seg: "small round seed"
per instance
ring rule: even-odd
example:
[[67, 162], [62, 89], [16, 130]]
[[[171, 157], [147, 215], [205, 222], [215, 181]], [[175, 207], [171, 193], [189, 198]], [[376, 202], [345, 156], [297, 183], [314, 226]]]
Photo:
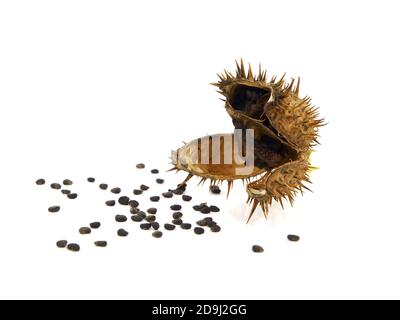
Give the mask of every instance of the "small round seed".
[[154, 231], [152, 234], [153, 237], [157, 238], [161, 238], [162, 236], [162, 232], [160, 231]]
[[142, 191], [146, 191], [150, 188], [146, 185], [143, 185], [143, 183], [140, 187], [140, 188]]
[[170, 209], [174, 211], [178, 211], [182, 209], [182, 206], [177, 204], [173, 204], [175, 205], [171, 205], [170, 208]]
[[156, 214], [157, 212], [157, 208], [152, 207], [152, 208], [147, 209], [147, 213], [152, 214]]
[[89, 177], [88, 176], [87, 181], [91, 183], [95, 182], [95, 178], [91, 177]]
[[181, 226], [181, 228], [187, 230], [191, 229], [192, 225], [189, 223], [182, 223]]
[[213, 212], [218, 212], [221, 210], [216, 206], [212, 205], [210, 206], [209, 207], [210, 211]]
[[164, 227], [165, 229], [170, 231], [175, 229], [176, 227], [176, 226], [172, 224], [167, 223], [163, 225], [165, 226]]
[[287, 236], [288, 240], [294, 242], [298, 242], [300, 239], [301, 238], [297, 235], [293, 235], [291, 234]]
[[153, 174], [158, 174], [159, 172], [159, 170], [157, 169], [152, 169], [151, 172]]
[[161, 184], [165, 183], [164, 182], [164, 179], [158, 178], [157, 180], [156, 178], [156, 183]]
[[115, 200], [109, 200], [104, 203], [108, 206], [115, 206], [116, 203]]
[[121, 188], [117, 187], [115, 187], [110, 190], [110, 191], [115, 194], [119, 194], [121, 192]]
[[128, 233], [125, 229], [120, 229], [117, 231], [117, 235], [121, 237], [125, 237], [129, 235], [129, 231]]
[[209, 207], [207, 206], [203, 206], [200, 211], [201, 213], [206, 214], [210, 213], [211, 211]]
[[64, 189], [60, 191], [62, 192], [60, 193], [67, 195], [71, 193], [71, 191], [66, 189]]
[[172, 215], [173, 219], [178, 219], [182, 218], [183, 214], [181, 212], [177, 211], [178, 212], [174, 212]]
[[71, 193], [67, 194], [67, 197], [70, 199], [76, 199], [78, 196], [78, 194], [74, 193]]
[[89, 234], [91, 233], [91, 229], [87, 227], [82, 227], [79, 229], [79, 233], [83, 235]]
[[138, 163], [136, 166], [137, 169], [144, 169], [145, 168], [145, 164], [141, 163]]
[[186, 191], [182, 189], [176, 189], [171, 191], [176, 195], [181, 195]]
[[154, 196], [150, 197], [150, 200], [154, 202], [158, 202], [160, 199], [160, 197], [158, 196]]
[[211, 185], [210, 188], [209, 187], [211, 193], [216, 194], [220, 194], [221, 192], [220, 188], [218, 187], [220, 186], [215, 185]]
[[212, 223], [213, 222], [213, 218], [211, 217], [207, 217], [203, 219], [206, 223]]
[[61, 189], [61, 185], [58, 183], [53, 183], [49, 186], [53, 189], [57, 189], [57, 190]]
[[139, 195], [143, 193], [143, 190], [135, 189], [133, 191], [134, 196], [135, 195]]
[[172, 223], [175, 225], [181, 225], [183, 223], [182, 219], [175, 219], [171, 221], [173, 222]]
[[143, 211], [141, 211], [137, 214], [143, 218], [147, 217], [146, 216], [146, 213]]
[[130, 200], [129, 202], [129, 206], [133, 208], [137, 208], [139, 206], [139, 202], [135, 200]]
[[151, 224], [149, 223], [142, 223], [141, 225], [140, 223], [140, 228], [143, 230], [149, 230], [151, 228]]
[[199, 235], [204, 233], [205, 230], [203, 228], [199, 227], [195, 227], [194, 229], [194, 233]]
[[257, 245], [253, 245], [252, 247], [252, 251], [256, 253], [260, 253], [264, 252], [264, 250], [261, 246]]
[[156, 220], [156, 216], [152, 215], [149, 215], [145, 217], [145, 220], [148, 222], [154, 222]]
[[97, 241], [93, 243], [96, 245], [94, 246], [101, 247], [106, 247], [107, 245], [107, 241]]
[[207, 226], [207, 224], [205, 220], [200, 220], [196, 222], [196, 224], [202, 227]]
[[192, 199], [192, 197], [188, 195], [182, 195], [182, 200], [185, 201], [191, 201]]
[[212, 225], [210, 229], [212, 232], [219, 232], [221, 231], [221, 227], [218, 225]]
[[96, 229], [100, 228], [101, 224], [100, 222], [94, 222], [90, 223], [90, 228], [95, 229]]
[[67, 246], [68, 242], [65, 240], [60, 240], [56, 242], [56, 246], [59, 248], [65, 248]]
[[136, 214], [140, 212], [140, 209], [136, 207], [132, 207], [131, 209], [130, 207], [130, 213], [132, 214]]
[[43, 179], [38, 179], [36, 182], [37, 185], [44, 185], [45, 184], [45, 180]]
[[65, 179], [64, 181], [63, 179], [63, 184], [68, 186], [73, 184], [73, 182], [69, 179]]
[[67, 249], [73, 252], [78, 252], [80, 251], [80, 247], [79, 245], [74, 243], [71, 243], [67, 245]]
[[125, 222], [127, 221], [127, 217], [124, 215], [116, 215], [115, 217], [115, 221], [118, 222]]
[[125, 196], [121, 196], [118, 200], [119, 204], [124, 205], [128, 205], [130, 200], [129, 197]]
[[59, 212], [60, 210], [60, 206], [52, 206], [48, 208], [48, 211], [52, 213]]
[[167, 192], [162, 193], [162, 196], [165, 198], [172, 198], [173, 197], [173, 193], [169, 191]]
[[201, 206], [197, 205], [193, 206], [193, 209], [196, 211], [200, 211], [201, 210]]
[[143, 217], [140, 216], [136, 214], [135, 214], [131, 216], [131, 220], [135, 222], [139, 222], [143, 221]]
[[158, 230], [160, 226], [158, 222], [151, 222], [151, 226], [154, 230]]
[[107, 184], [103, 183], [102, 182], [99, 186], [100, 189], [103, 190], [107, 190], [108, 186]]

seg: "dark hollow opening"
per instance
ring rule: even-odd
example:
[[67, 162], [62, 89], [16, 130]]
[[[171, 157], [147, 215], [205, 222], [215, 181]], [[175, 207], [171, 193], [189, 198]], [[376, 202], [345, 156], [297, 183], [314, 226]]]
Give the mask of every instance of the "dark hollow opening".
[[234, 89], [230, 101], [230, 103], [234, 109], [245, 113], [246, 115], [256, 119], [260, 119], [264, 111], [264, 107], [270, 97], [271, 93], [268, 89], [262, 89], [254, 87], [243, 85], [237, 85]]

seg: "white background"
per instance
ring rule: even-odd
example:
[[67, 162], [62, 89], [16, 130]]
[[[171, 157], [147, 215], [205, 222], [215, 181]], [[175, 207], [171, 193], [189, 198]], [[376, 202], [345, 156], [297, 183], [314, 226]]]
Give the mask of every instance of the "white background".
[[[0, 298], [151, 298], [178, 299], [223, 298], [227, 299], [328, 298], [399, 298], [399, 246], [400, 215], [398, 205], [398, 141], [399, 9], [397, 1], [148, 1], [80, 1], [1, 1], [0, 6], [0, 117], [1, 154], [0, 159]], [[310, 95], [329, 124], [321, 130], [321, 144], [313, 158], [313, 164], [322, 168], [312, 174], [313, 192], [298, 197], [293, 208], [273, 206], [267, 222], [259, 211], [256, 218], [246, 226], [246, 197], [242, 183], [236, 184], [231, 197], [208, 195], [207, 186], [197, 187], [194, 180], [187, 192], [195, 198], [184, 206], [185, 220], [193, 223], [202, 216], [191, 209], [192, 205], [204, 201], [219, 205], [223, 210], [213, 216], [222, 227], [222, 233], [195, 236], [192, 231], [176, 230], [157, 240], [130, 221], [124, 225], [131, 235], [124, 239], [116, 237], [117, 223], [112, 220], [116, 213], [126, 213], [126, 208], [105, 208], [104, 201], [115, 197], [97, 187], [99, 182], [122, 187], [124, 193], [131, 195], [132, 189], [145, 181], [152, 188], [138, 199], [144, 208], [149, 207], [148, 196], [159, 193], [184, 178], [184, 174], [161, 173], [168, 183], [156, 187], [149, 172], [152, 167], [167, 170], [169, 152], [186, 141], [208, 134], [232, 131], [232, 125], [214, 88], [209, 85], [223, 69], [234, 70], [234, 60], [241, 57], [256, 65], [260, 62], [273, 74], [302, 78], [301, 95]], [[71, 178], [80, 198], [70, 201], [47, 185], [38, 188], [34, 182], [42, 176], [49, 183]], [[55, 242], [63, 238], [81, 243], [82, 252], [74, 253], [55, 248]], [[94, 220], [101, 220], [103, 227], [89, 236], [80, 236], [76, 230]], [[170, 221], [169, 205], [176, 202], [176, 198], [158, 203], [160, 222]], [[285, 237], [289, 232], [302, 236], [300, 243], [289, 243]], [[109, 248], [95, 248], [91, 242], [100, 239], [109, 240]], [[46, 207], [59, 203], [63, 209], [57, 214], [49, 214]], [[252, 244], [263, 245], [263, 255], [251, 252]], [[146, 162], [146, 171], [135, 170], [136, 162]], [[97, 178], [95, 186], [85, 182], [88, 175]]]

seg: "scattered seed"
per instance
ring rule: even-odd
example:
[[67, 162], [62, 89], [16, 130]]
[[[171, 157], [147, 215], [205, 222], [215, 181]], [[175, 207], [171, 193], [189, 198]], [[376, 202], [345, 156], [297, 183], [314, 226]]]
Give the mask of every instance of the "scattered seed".
[[65, 240], [61, 240], [56, 242], [56, 246], [59, 248], [65, 248], [67, 246], [68, 242]]
[[69, 179], [65, 179], [63, 182], [63, 184], [68, 186], [73, 184], [73, 182]]
[[178, 219], [182, 218], [183, 214], [181, 212], [177, 211], [178, 212], [174, 212], [172, 216], [174, 219]]
[[264, 250], [261, 246], [257, 245], [253, 245], [252, 247], [252, 251], [256, 253], [260, 253], [264, 252]]
[[37, 185], [44, 185], [45, 184], [45, 180], [43, 179], [38, 179], [36, 182]]
[[158, 222], [151, 222], [151, 226], [154, 230], [158, 230], [160, 226]]
[[201, 213], [206, 214], [210, 213], [211, 211], [209, 207], [207, 206], [203, 206], [200, 211]]
[[90, 226], [92, 229], [96, 229], [100, 228], [101, 224], [100, 222], [92, 222], [91, 224], [90, 222]]
[[146, 213], [143, 211], [141, 211], [137, 214], [143, 218], [147, 217], [146, 216]]
[[220, 186], [215, 185], [211, 185], [209, 188], [211, 193], [216, 194], [220, 194], [221, 192], [220, 188], [218, 187]]
[[184, 190], [180, 189], [176, 189], [171, 191], [176, 195], [182, 195], [184, 192]]
[[204, 233], [205, 230], [203, 228], [199, 227], [195, 227], [194, 229], [194, 233], [199, 235]]
[[108, 186], [107, 184], [103, 183], [102, 182], [99, 186], [100, 189], [103, 190], [107, 190]]
[[74, 243], [71, 243], [67, 245], [67, 249], [73, 252], [78, 252], [80, 251], [80, 247], [79, 245]]
[[143, 230], [149, 230], [151, 228], [151, 224], [149, 223], [142, 223], [141, 225], [140, 223], [140, 228]]
[[181, 228], [187, 230], [191, 229], [192, 225], [189, 223], [182, 223], [181, 226]]
[[175, 225], [182, 225], [183, 222], [182, 219], [175, 219], [171, 221], [173, 222], [172, 223]]
[[136, 207], [132, 207], [131, 209], [130, 207], [130, 213], [132, 214], [136, 214], [140, 212], [140, 209]]
[[95, 182], [95, 178], [91, 177], [90, 177], [86, 179], [88, 180], [87, 181], [91, 183]]
[[125, 222], [127, 221], [127, 217], [124, 215], [116, 215], [115, 218], [116, 222]]
[[101, 247], [106, 247], [107, 245], [107, 241], [97, 241], [93, 243], [96, 245], [94, 246]]
[[150, 197], [150, 200], [154, 202], [158, 202], [160, 199], [160, 197], [158, 196], [154, 196]]
[[110, 191], [115, 194], [119, 194], [121, 192], [121, 188], [117, 187], [114, 188], [113, 187]]
[[144, 169], [145, 168], [145, 164], [141, 163], [140, 163], [136, 165], [136, 168], [139, 169]]
[[129, 231], [128, 233], [125, 229], [120, 229], [117, 231], [117, 235], [121, 237], [125, 237], [129, 235]]
[[213, 222], [213, 218], [211, 217], [207, 217], [203, 219], [206, 223], [210, 223]]
[[196, 222], [196, 224], [202, 227], [207, 226], [207, 222], [204, 220], [200, 220]]
[[130, 200], [129, 197], [125, 196], [121, 196], [118, 200], [119, 204], [124, 205], [128, 205]]
[[163, 225], [165, 226], [164, 227], [165, 229], [170, 231], [175, 229], [176, 227], [176, 226], [172, 224], [167, 223]]
[[143, 221], [143, 217], [140, 216], [136, 214], [135, 214], [131, 216], [131, 220], [135, 222], [139, 222]]
[[210, 230], [213, 232], [220, 232], [221, 231], [221, 227], [218, 225], [212, 225]]
[[221, 210], [216, 206], [212, 205], [210, 206], [209, 207], [210, 211], [213, 212], [218, 212]]
[[158, 174], [159, 172], [159, 170], [157, 169], [152, 169], [151, 172], [153, 174]]
[[76, 199], [78, 196], [78, 194], [74, 193], [69, 193], [71, 194], [67, 194], [67, 197], [70, 199]]
[[133, 192], [134, 195], [139, 195], [143, 193], [143, 191], [138, 189], [134, 189]]
[[150, 207], [147, 211], [147, 213], [152, 214], [156, 214], [157, 212], [157, 208], [152, 207], [151, 209]]
[[67, 195], [71, 193], [71, 191], [69, 190], [64, 189], [60, 191], [62, 192], [60, 193]]
[[164, 179], [159, 178], [155, 180], [157, 181], [156, 182], [159, 184], [163, 184], [164, 183]]
[[142, 191], [146, 191], [150, 188], [147, 186], [142, 184], [140, 187], [140, 188]]
[[167, 192], [162, 193], [162, 196], [165, 198], [172, 198], [173, 197], [173, 193], [169, 191]]
[[82, 227], [79, 229], [79, 233], [83, 235], [89, 234], [91, 233], [91, 229], [87, 227]]
[[139, 206], [139, 202], [135, 200], [130, 200], [129, 202], [129, 206], [133, 208], [137, 208]]
[[193, 206], [193, 209], [196, 211], [200, 211], [202, 207], [198, 205], [194, 205], [196, 206]]
[[182, 195], [182, 200], [185, 201], [191, 201], [192, 199], [192, 197], [188, 195]]
[[154, 231], [152, 234], [153, 237], [157, 238], [161, 238], [162, 236], [162, 232], [160, 231]]
[[172, 205], [171, 204], [170, 209], [174, 211], [178, 211], [182, 209], [182, 206], [180, 205], [174, 204], [176, 205]]
[[53, 189], [57, 189], [57, 190], [61, 189], [61, 185], [58, 183], [53, 183], [49, 186]]
[[300, 240], [300, 237], [297, 235], [288, 235], [287, 237], [289, 241], [296, 242]]
[[154, 222], [156, 220], [156, 216], [152, 215], [149, 215], [145, 217], [145, 220], [148, 222]]
[[60, 206], [52, 206], [48, 208], [48, 211], [52, 213], [59, 212], [60, 210]]
[[104, 203], [108, 206], [115, 206], [116, 203], [115, 200], [109, 200]]

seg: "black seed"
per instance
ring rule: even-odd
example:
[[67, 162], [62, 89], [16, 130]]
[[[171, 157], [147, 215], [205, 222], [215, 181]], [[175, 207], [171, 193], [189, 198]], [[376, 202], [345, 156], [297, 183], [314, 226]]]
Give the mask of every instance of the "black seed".
[[191, 201], [192, 199], [192, 197], [188, 195], [182, 195], [182, 200], [185, 201]]
[[151, 209], [150, 207], [147, 211], [147, 213], [152, 214], [156, 214], [157, 213], [157, 209], [153, 207]]
[[213, 222], [213, 218], [211, 217], [207, 217], [203, 219], [206, 223], [210, 223]]
[[150, 200], [154, 202], [158, 202], [160, 199], [160, 197], [158, 196], [154, 196], [150, 197]]
[[160, 226], [158, 222], [151, 222], [151, 226], [154, 230], [158, 230]]
[[287, 237], [289, 241], [296, 242], [300, 240], [300, 237], [297, 235], [288, 235]]
[[138, 214], [140, 217], [145, 218], [146, 217], [146, 213], [142, 211], [141, 210]]
[[87, 181], [91, 183], [95, 182], [95, 178], [91, 177], [90, 177], [86, 179], [88, 180]]
[[94, 246], [101, 247], [106, 247], [107, 245], [107, 241], [97, 241], [93, 243], [96, 245]]
[[153, 174], [158, 174], [159, 172], [159, 170], [157, 169], [152, 169], [151, 172]]
[[142, 223], [141, 225], [140, 223], [140, 228], [143, 230], [149, 230], [151, 228], [151, 224], [149, 223]]
[[183, 223], [182, 219], [175, 219], [171, 221], [173, 222], [172, 223], [175, 225], [181, 225]]
[[162, 236], [162, 232], [160, 231], [154, 231], [152, 234], [153, 237], [157, 238], [161, 238]]
[[101, 224], [100, 222], [92, 222], [91, 224], [90, 222], [90, 226], [92, 229], [96, 229], [100, 228]]
[[75, 193], [71, 193], [66, 196], [70, 199], [75, 199], [79, 196]]
[[220, 210], [217, 206], [211, 205], [209, 208], [211, 212], [219, 212]]
[[191, 229], [192, 225], [189, 223], [182, 223], [181, 226], [181, 228], [187, 230]]
[[149, 215], [145, 217], [145, 220], [148, 222], [154, 222], [156, 220], [156, 216], [152, 215]]
[[210, 228], [214, 228], [213, 227], [218, 225], [217, 222], [213, 221], [209, 223], [207, 223], [207, 227], [208, 225]]
[[65, 240], [59, 240], [61, 241], [57, 241], [56, 246], [59, 248], [65, 248], [67, 246], [68, 242]]
[[67, 179], [66, 178], [63, 182], [63, 184], [68, 186], [73, 184], [73, 182], [71, 180]]
[[179, 212], [174, 212], [172, 216], [174, 220], [175, 219], [179, 219], [182, 218], [183, 214], [182, 213], [178, 211]]
[[134, 195], [139, 195], [143, 193], [143, 191], [138, 189], [134, 189], [133, 192]]
[[253, 245], [252, 247], [252, 251], [256, 253], [260, 253], [264, 252], [264, 250], [261, 246], [257, 245]]
[[79, 233], [83, 235], [89, 234], [91, 233], [91, 229], [87, 227], [83, 227], [79, 229]]
[[149, 187], [145, 185], [142, 184], [140, 187], [141, 190], [145, 191], [149, 189]]
[[165, 226], [164, 227], [165, 229], [170, 231], [175, 229], [176, 226], [172, 224], [167, 223], [163, 225]]
[[139, 206], [139, 202], [135, 200], [130, 200], [129, 202], [129, 206], [133, 208], [135, 208]]
[[218, 187], [220, 186], [215, 185], [211, 185], [210, 188], [209, 187], [211, 193], [216, 194], [220, 194], [221, 192], [220, 188]]
[[127, 217], [124, 215], [116, 215], [115, 218], [116, 222], [125, 222], [127, 221]]
[[60, 211], [60, 206], [52, 206], [48, 208], [48, 211], [52, 213], [54, 213]]
[[99, 186], [99, 188], [103, 190], [107, 190], [108, 186], [107, 184], [103, 183], [102, 182]]
[[121, 237], [125, 237], [129, 235], [129, 231], [128, 233], [125, 229], [120, 229], [117, 231], [117, 235]]
[[36, 182], [37, 185], [44, 185], [45, 184], [45, 180], [43, 179], [38, 179]]
[[144, 169], [145, 168], [145, 164], [141, 163], [140, 163], [136, 165], [136, 168], [140, 169]]
[[204, 220], [200, 220], [196, 222], [197, 225], [202, 226], [202, 227], [207, 226], [207, 222]]
[[196, 211], [200, 211], [202, 207], [198, 205], [194, 205], [196, 206], [193, 206], [193, 209]]
[[180, 189], [176, 189], [171, 191], [176, 195], [182, 195], [184, 192], [184, 190]]
[[170, 209], [174, 211], [178, 211], [182, 209], [182, 206], [180, 205], [174, 204], [176, 205], [172, 205], [171, 204]]
[[129, 197], [125, 196], [121, 196], [118, 200], [119, 204], [124, 205], [128, 205], [130, 200]]
[[71, 193], [71, 191], [69, 190], [64, 189], [62, 190], [61, 191], [62, 194], [66, 194], [67, 195]]
[[115, 206], [116, 203], [115, 200], [109, 200], [104, 203], [108, 206]]
[[201, 213], [206, 214], [210, 213], [211, 211], [209, 207], [207, 206], [203, 206], [200, 211]]
[[211, 227], [211, 231], [214, 232], [220, 232], [221, 231], [221, 227], [218, 225], [212, 225]]
[[132, 214], [136, 214], [140, 212], [140, 209], [136, 207], [132, 207], [131, 209], [130, 207], [130, 213]]
[[139, 222], [143, 221], [143, 217], [140, 216], [136, 214], [135, 214], [131, 216], [131, 220], [135, 222]]
[[53, 183], [49, 186], [53, 189], [57, 189], [57, 190], [61, 189], [61, 185], [58, 183]]
[[80, 251], [80, 247], [79, 245], [74, 243], [71, 243], [67, 245], [67, 249], [71, 251], [76, 252]]
[[194, 229], [194, 233], [199, 235], [204, 233], [204, 229], [200, 227], [195, 227]]
[[173, 197], [173, 193], [169, 191], [167, 192], [162, 193], [162, 196], [165, 198], [172, 198]]
[[157, 181], [156, 182], [159, 184], [163, 184], [164, 183], [164, 179], [159, 178], [155, 180]]
[[113, 187], [110, 191], [115, 194], [119, 194], [121, 192], [121, 188], [117, 187], [114, 188]]

